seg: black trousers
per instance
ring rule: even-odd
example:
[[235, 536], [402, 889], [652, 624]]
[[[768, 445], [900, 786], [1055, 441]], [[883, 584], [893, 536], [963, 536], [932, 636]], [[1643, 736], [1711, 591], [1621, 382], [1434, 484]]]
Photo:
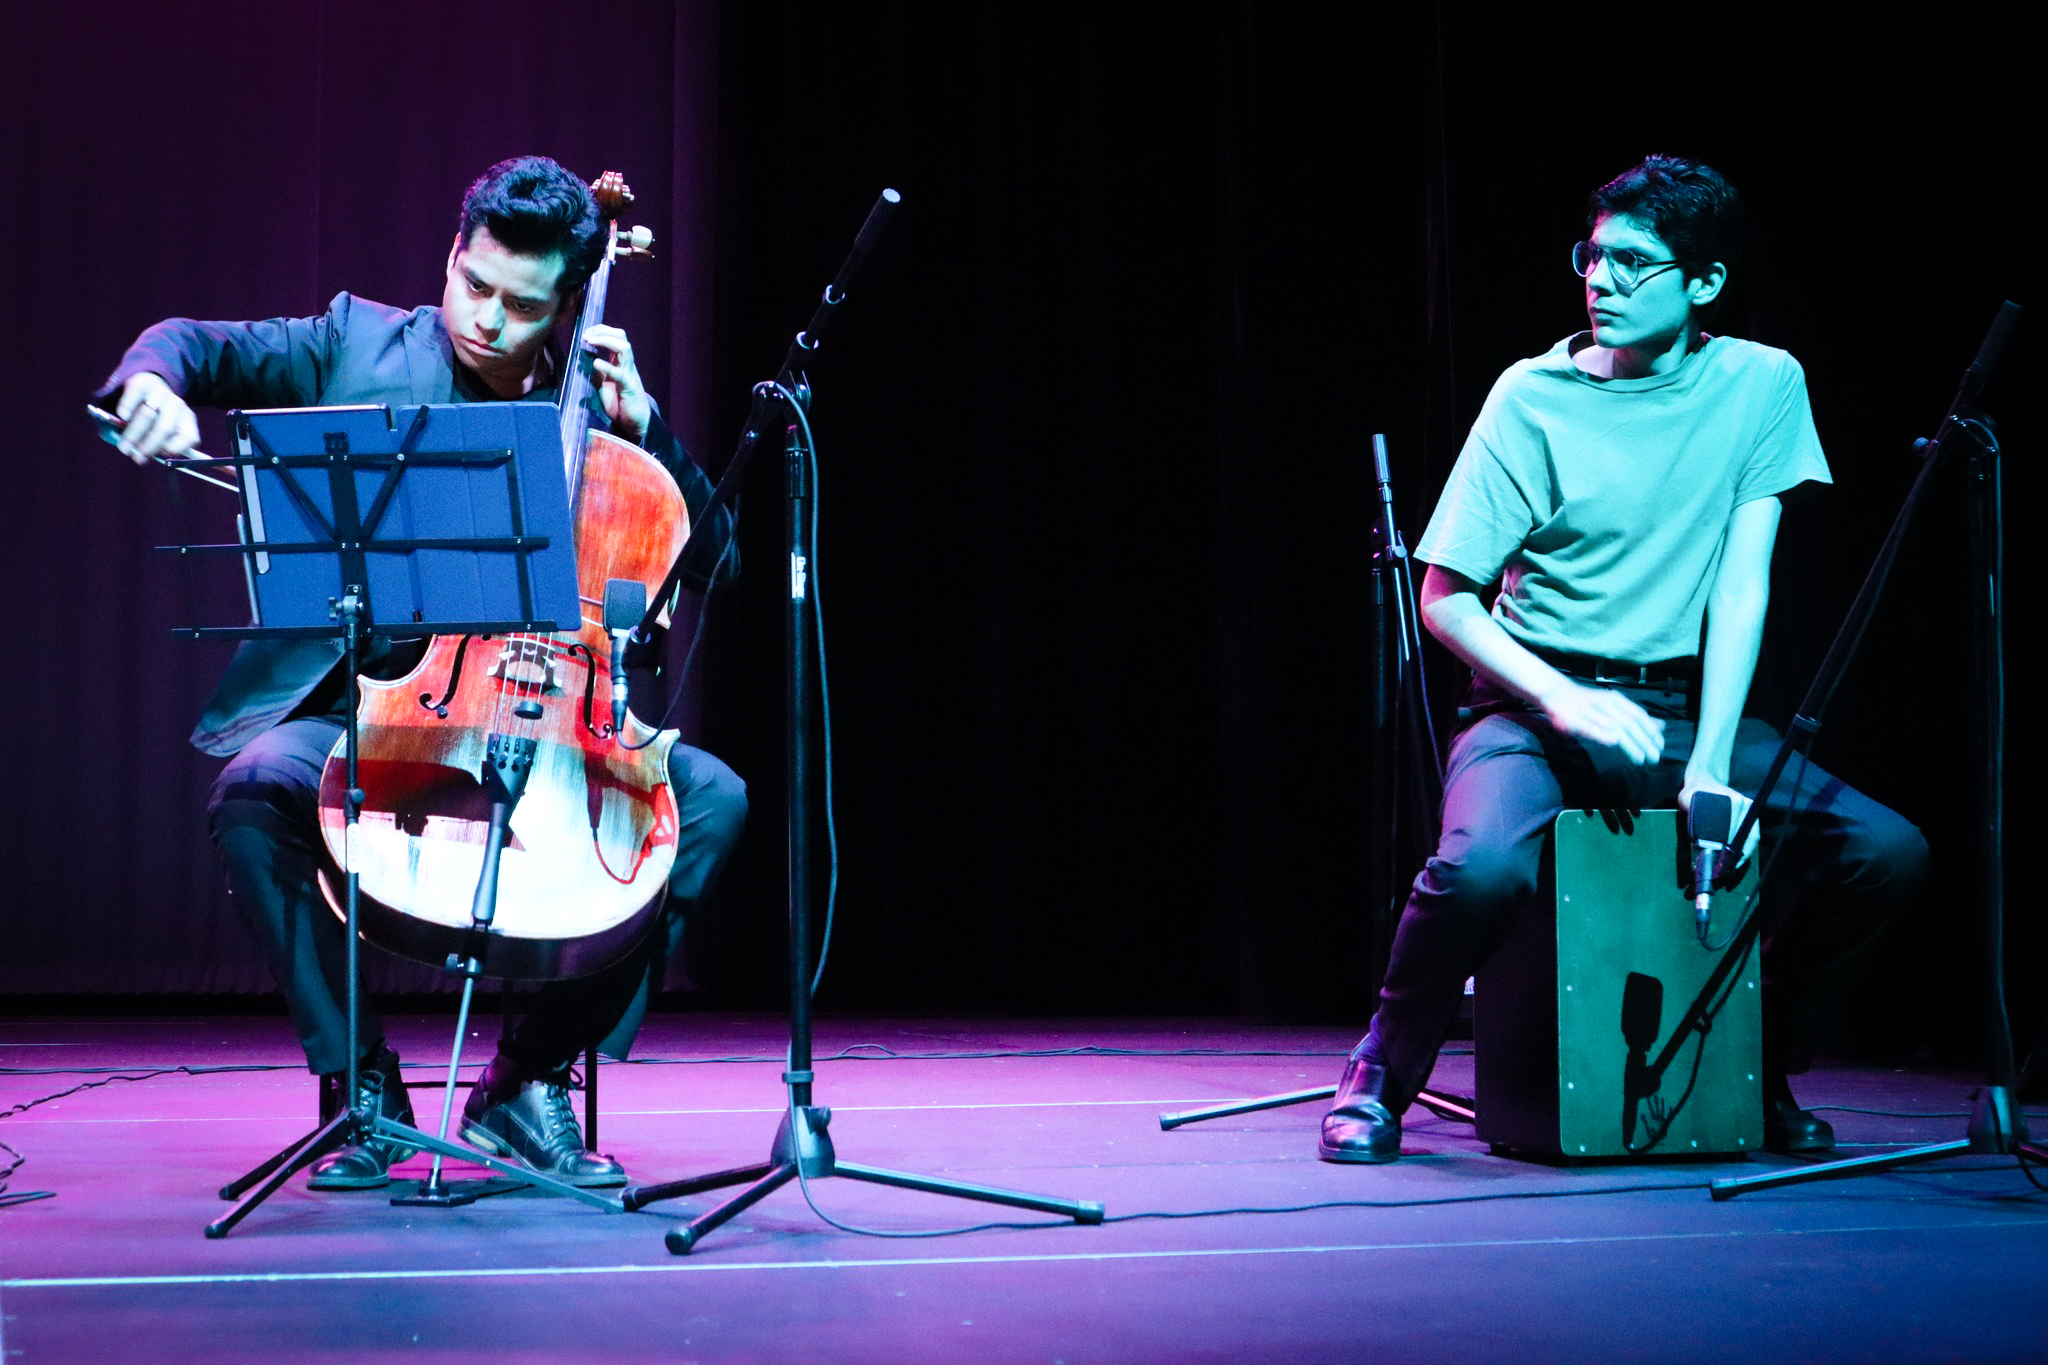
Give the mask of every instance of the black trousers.
[[[344, 926], [325, 904], [316, 879], [325, 854], [317, 820], [318, 785], [325, 762], [343, 728], [340, 722], [322, 717], [288, 720], [259, 736], [230, 760], [215, 782], [209, 803], [209, 824], [233, 901], [259, 941], [282, 989], [312, 1072], [338, 1072], [347, 1066]], [[716, 880], [742, 830], [747, 806], [744, 784], [722, 760], [678, 742], [669, 755], [669, 779], [678, 809], [677, 849], [663, 918], [633, 952], [596, 974], [544, 984], [501, 1051], [540, 1071], [564, 1066], [594, 1045], [613, 1057], [626, 1057], [667, 959], [680, 943], [684, 923]], [[368, 1000], [360, 1002], [359, 1034], [366, 1047], [381, 1039], [384, 1028]]]
[[[1685, 692], [1653, 687], [1616, 688], [1665, 723], [1666, 746], [1658, 764], [1636, 768], [1618, 750], [1563, 736], [1543, 715], [1476, 680], [1446, 764], [1441, 842], [1415, 882], [1397, 929], [1376, 1013], [1357, 1054], [1387, 1068], [1388, 1100], [1399, 1112], [1425, 1084], [1461, 1000], [1463, 984], [1505, 940], [1520, 907], [1535, 895], [1554, 820], [1565, 809], [1641, 809], [1674, 806], [1696, 735]], [[1795, 758], [1765, 803], [1763, 854], [1785, 841], [1761, 899], [1765, 1074], [1804, 1071], [1845, 961], [1912, 900], [1926, 877], [1927, 845], [1915, 825], [1815, 766]], [[1759, 719], [1743, 718], [1733, 747], [1729, 786], [1754, 795], [1779, 745], [1779, 734]]]

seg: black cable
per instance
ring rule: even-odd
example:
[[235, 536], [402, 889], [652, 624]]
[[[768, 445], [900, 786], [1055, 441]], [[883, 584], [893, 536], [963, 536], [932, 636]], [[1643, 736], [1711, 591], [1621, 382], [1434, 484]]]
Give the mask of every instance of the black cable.
[[[817, 662], [824, 810], [828, 855], [828, 889], [826, 910], [809, 991], [814, 998], [825, 972], [833, 938], [840, 867], [834, 794], [831, 706], [823, 608], [819, 540], [821, 481], [816, 442], [803, 397], [777, 380], [756, 387], [772, 389], [795, 419], [802, 432], [809, 495], [808, 562], [804, 568], [813, 621]], [[795, 818], [807, 818], [808, 812], [797, 812]], [[807, 391], [808, 386], [799, 380], [799, 388]]]
[[1994, 432], [1988, 423], [1975, 418], [1960, 416], [1957, 419], [1957, 425], [1974, 430], [1979, 440], [1985, 443], [1989, 454], [1999, 454], [2001, 449]]
[[1472, 1203], [1578, 1197], [1643, 1192], [1702, 1190], [1710, 1188], [1706, 1182], [1683, 1182], [1596, 1187], [1584, 1189], [1560, 1189], [1460, 1195], [1404, 1200], [1334, 1200], [1282, 1206], [1250, 1206], [1188, 1211], [1148, 1211], [1104, 1217], [1104, 1224], [1148, 1220], [1172, 1220], [1255, 1214], [1278, 1214], [1349, 1208], [1374, 1209], [1410, 1208]]
[[[156, 1068], [140, 1065], [116, 1066], [33, 1067], [0, 1066], [0, 1076], [71, 1075], [109, 1075], [115, 1073], [148, 1073], [152, 1075], [180, 1071], [195, 1075], [207, 1074], [213, 1071], [262, 1071], [295, 1070], [301, 1067], [288, 1063], [253, 1063], [211, 1067], [199, 1065]], [[426, 1066], [432, 1063], [407, 1063], [412, 1066]], [[4, 1118], [14, 1111], [0, 1114]]]
[[2044, 1183], [2034, 1172], [2035, 1163], [2031, 1160], [2023, 1147], [2016, 1147], [2015, 1153], [2019, 1167], [2028, 1180], [2036, 1189], [2048, 1192], [2048, 1183]]
[[900, 1052], [881, 1044], [863, 1043], [849, 1045], [825, 1060], [933, 1060], [1099, 1056], [1165, 1057], [1340, 1057], [1349, 1053], [1331, 1050], [1231, 1049], [1195, 1047], [1150, 1049], [1097, 1045], [1077, 1045], [1066, 1047], [1030, 1049], [951, 1050], [927, 1052]]
[[18, 1103], [0, 1112], [0, 1120], [14, 1117], [38, 1106], [79, 1093], [119, 1082], [145, 1081], [167, 1075], [181, 1074], [191, 1076], [290, 1069], [277, 1064], [239, 1064], [235, 1065], [181, 1065], [152, 1068], [147, 1067], [62, 1069], [58, 1068], [0, 1068], [0, 1074], [26, 1075], [45, 1074], [98, 1074], [102, 1079], [87, 1081], [63, 1090]]
[[[1149, 1210], [1103, 1217], [1103, 1225], [1153, 1220], [1181, 1220], [1258, 1215], [1277, 1215], [1341, 1209], [1403, 1209], [1465, 1204], [1605, 1196], [1634, 1193], [1703, 1190], [1711, 1188], [1709, 1182], [1674, 1182], [1600, 1186], [1591, 1188], [1514, 1191], [1394, 1200], [1331, 1200], [1279, 1206], [1241, 1206], [1192, 1210]], [[818, 1217], [835, 1228], [855, 1235], [898, 1238], [934, 1238], [991, 1230], [1024, 1229], [1064, 1226], [1068, 1220], [1037, 1222], [993, 1222], [942, 1229], [892, 1230], [857, 1227], [833, 1218], [816, 1205], [799, 1164], [798, 1177], [808, 1203]], [[1965, 1168], [1920, 1172], [1929, 1175], [1971, 1173]], [[2028, 1177], [2041, 1187], [2048, 1190], [2028, 1170]]]
[[[1261, 1214], [1282, 1214], [1346, 1208], [1400, 1208], [1497, 1201], [1570, 1197], [1652, 1191], [1707, 1189], [1703, 1182], [1603, 1186], [1591, 1189], [1528, 1191], [1450, 1196], [1409, 1200], [1336, 1200], [1284, 1206], [1252, 1206], [1180, 1211], [1147, 1211], [1104, 1217], [1103, 1224], [1153, 1220], [1175, 1220]], [[831, 1227], [853, 1235], [894, 1239], [924, 1239], [965, 1235], [982, 1231], [1049, 1228], [1069, 1225], [1070, 1219], [1031, 1221], [1000, 1221], [931, 1229], [882, 1229], [858, 1226], [837, 1219], [820, 1208], [810, 1187], [799, 1152], [794, 1163], [799, 1185], [810, 1211]], [[793, 1086], [786, 1091], [788, 1121], [793, 1135], [798, 1123]]]
[[[964, 1235], [981, 1231], [1059, 1227], [1072, 1221], [1067, 1219], [1031, 1221], [1000, 1221], [933, 1229], [881, 1229], [864, 1227], [843, 1222], [827, 1213], [817, 1204], [803, 1168], [802, 1156], [799, 1151], [794, 1162], [799, 1185], [804, 1198], [814, 1215], [835, 1229], [855, 1235], [891, 1239], [923, 1239]], [[793, 1086], [786, 1088], [787, 1113], [792, 1135], [796, 1134], [798, 1121]]]
[[[1336, 1058], [1348, 1055], [1345, 1051], [1316, 1049], [1132, 1048], [1096, 1045], [1035, 1049], [993, 1049], [903, 1052], [878, 1043], [851, 1044], [816, 1061], [913, 1061], [1077, 1057]], [[0, 1067], [0, 1076], [63, 1075], [106, 1075], [141, 1072], [160, 1074], [179, 1072], [196, 1076], [221, 1072], [297, 1071], [303, 1066], [296, 1063], [252, 1063], [214, 1066], [197, 1065], [157, 1068], [138, 1066], [66, 1067]], [[781, 1063], [782, 1057], [764, 1054], [734, 1054], [704, 1057], [638, 1057], [610, 1060], [608, 1065], [671, 1066]], [[401, 1062], [401, 1069], [439, 1072], [446, 1064], [436, 1061]], [[1442, 1055], [1470, 1055], [1469, 1050], [1455, 1053], [1447, 1049]]]
[[[1396, 1200], [1331, 1200], [1292, 1205], [1231, 1207], [1193, 1210], [1150, 1210], [1104, 1217], [1103, 1225], [1152, 1220], [1184, 1220], [1256, 1215], [1276, 1215], [1340, 1209], [1401, 1209], [1463, 1204], [1603, 1196], [1647, 1192], [1706, 1190], [1709, 1182], [1678, 1182], [1600, 1186], [1591, 1188], [1501, 1192]], [[891, 1231], [856, 1227], [832, 1218], [816, 1206], [799, 1167], [798, 1176], [814, 1214], [832, 1226], [855, 1235], [904, 1238], [924, 1238], [960, 1235], [987, 1230], [1028, 1229], [1065, 1225], [1066, 1219], [1055, 1222], [995, 1222], [945, 1229]], [[1967, 1174], [1985, 1169], [1980, 1167], [1931, 1170], [1911, 1174], [1931, 1175]], [[2022, 1154], [2022, 1167], [2037, 1187], [2048, 1190], [2033, 1173]]]
[[11, 1158], [4, 1166], [0, 1166], [0, 1208], [53, 1197], [56, 1191], [25, 1191], [8, 1193], [7, 1182], [26, 1161], [25, 1155], [4, 1141], [0, 1141], [0, 1152]]
[[[1995, 829], [2002, 824], [2002, 794], [2005, 699], [2004, 657], [2002, 648], [1994, 652], [1994, 667], [1991, 680], [1994, 738], [1984, 759], [1993, 766], [1994, 808], [1988, 813]], [[1987, 972], [1991, 994], [1990, 1007], [2000, 1038], [2009, 1039], [2011, 1031], [2010, 1014], [2005, 1001], [2003, 932], [1991, 935], [1990, 965]], [[1990, 556], [1991, 630], [2002, 630], [2004, 573], [2002, 529], [1995, 533], [1986, 551]], [[1957, 424], [1973, 434], [1991, 457], [2000, 454], [2000, 445], [1990, 424], [1974, 417], [1957, 416]], [[1991, 518], [1995, 528], [2003, 528], [2002, 487], [1995, 466], [1990, 475]], [[2023, 1146], [2015, 1145], [2014, 1154], [2019, 1168], [2034, 1188], [2048, 1192], [2048, 1187], [2034, 1172], [2034, 1165]]]
[[823, 774], [823, 802], [828, 852], [828, 895], [817, 960], [810, 987], [813, 998], [822, 982], [833, 939], [840, 872], [833, 771], [833, 734], [819, 548], [819, 512], [822, 483], [815, 439], [804, 407], [791, 401], [804, 434], [810, 482], [809, 586], [814, 624], [820, 706], [820, 738]]
[[[853, 1044], [817, 1061], [910, 1061], [1093, 1056], [1168, 1057], [1337, 1057], [1345, 1053], [1274, 1049], [1143, 1049], [1085, 1045], [1067, 1048], [905, 1053], [880, 1044]], [[1404, 1208], [1444, 1204], [1704, 1188], [1689, 1184], [1611, 1186], [1585, 1190], [1533, 1191], [1396, 1201], [1330, 1201], [1290, 1206], [1252, 1206], [1190, 1211], [1150, 1211], [1106, 1217], [1104, 1223], [1315, 1211], [1328, 1208]], [[1, 1121], [52, 1101], [120, 1082], [138, 1082], [171, 1075], [191, 1076], [297, 1070], [290, 1062], [109, 1068], [44, 1068], [0, 1067], [0, 1075], [93, 1075], [99, 1078], [19, 1103], [0, 1113]], [[820, 1220], [853, 1235], [901, 1238], [946, 1237], [981, 1231], [1064, 1226], [1068, 1221], [1001, 1221], [939, 1229], [897, 1230], [863, 1228], [833, 1218], [817, 1205], [799, 1164], [797, 1176], [808, 1205]], [[788, 1062], [787, 1056], [735, 1055], [704, 1058], [633, 1058], [624, 1064], [651, 1066]], [[27, 1158], [2, 1140], [0, 1150], [12, 1158], [0, 1171], [0, 1208], [55, 1196], [55, 1191], [6, 1192], [5, 1183]], [[1841, 1105], [1817, 1105], [1814, 1109], [1904, 1118], [1940, 1118], [1960, 1116], [1943, 1112], [1869, 1110]], [[2047, 1190], [2023, 1151], [2017, 1155], [2022, 1172], [2036, 1188]], [[404, 1066], [439, 1071], [440, 1063], [420, 1062]], [[2022, 1114], [2048, 1120], [2048, 1109]]]
[[651, 735], [639, 744], [630, 744], [620, 740], [620, 747], [632, 752], [651, 746], [667, 730], [686, 692], [687, 682], [705, 632], [709, 605], [727, 559], [737, 541], [741, 501], [736, 497], [731, 500], [732, 522], [729, 535], [714, 564], [700, 598], [690, 644], [682, 664], [670, 684], [671, 694], [668, 705], [653, 726]]
[[[277, 1068], [266, 1065], [222, 1065], [218, 1066], [180, 1066], [157, 1068], [123, 1068], [94, 1080], [85, 1081], [64, 1090], [19, 1102], [0, 1112], [0, 1120], [15, 1117], [41, 1105], [89, 1090], [125, 1081], [140, 1081], [173, 1074], [198, 1075], [228, 1072], [269, 1070]], [[24, 1153], [1, 1140], [0, 1147], [11, 1159], [0, 1171], [0, 1208], [55, 1197], [55, 1191], [31, 1191], [8, 1193], [5, 1184], [27, 1159]], [[4, 1068], [0, 1074], [66, 1074], [61, 1069]]]
[[[796, 420], [803, 433], [810, 492], [809, 562], [805, 567], [816, 635], [824, 786], [824, 810], [828, 848], [828, 897], [817, 961], [810, 988], [815, 997], [829, 955], [835, 922], [840, 867], [833, 788], [832, 729], [818, 545], [820, 476], [816, 445], [805, 404], [798, 395], [778, 380], [757, 385], [755, 390], [772, 389]], [[679, 702], [702, 635], [710, 594], [707, 589], [699, 608], [698, 619], [689, 651], [673, 685], [674, 694], [657, 730], [665, 728]], [[724, 545], [709, 580], [714, 584], [737, 537], [738, 503], [735, 498], [733, 533]]]
[[[907, 1061], [1019, 1059], [1100, 1056], [1105, 1057], [1290, 1057], [1327, 1059], [1348, 1056], [1344, 1050], [1282, 1050], [1190, 1048], [1168, 1049], [1125, 1048], [1093, 1045], [1037, 1049], [1001, 1049], [900, 1052], [878, 1043], [853, 1044], [814, 1061]], [[780, 1063], [784, 1058], [762, 1055], [736, 1055], [710, 1058], [631, 1058], [619, 1065], [692, 1065], [710, 1063]]]

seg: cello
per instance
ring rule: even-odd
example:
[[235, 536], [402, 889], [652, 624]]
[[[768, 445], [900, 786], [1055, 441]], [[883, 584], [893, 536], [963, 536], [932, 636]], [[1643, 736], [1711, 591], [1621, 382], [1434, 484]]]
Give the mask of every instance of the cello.
[[[685, 502], [668, 469], [641, 447], [591, 426], [595, 392], [580, 338], [602, 320], [613, 263], [648, 251], [651, 237], [642, 227], [621, 231], [616, 218], [633, 197], [618, 172], [606, 172], [592, 187], [605, 221], [606, 251], [586, 287], [559, 396], [561, 433], [576, 545], [581, 621], [575, 632], [433, 637], [420, 663], [397, 681], [360, 679], [358, 785], [363, 795], [355, 837], [361, 932], [366, 939], [405, 958], [442, 967], [480, 957], [493, 977], [530, 980], [578, 976], [600, 970], [630, 949], [658, 917], [677, 846], [677, 806], [667, 783], [667, 760], [678, 733], [654, 730], [629, 711], [614, 725], [612, 655], [626, 637], [606, 631], [606, 594], [641, 583], [640, 602], [659, 585], [689, 535]], [[531, 745], [531, 766], [503, 838], [495, 914], [480, 953], [471, 920], [471, 900], [483, 872], [493, 796], [484, 779], [488, 754], [507, 741]], [[322, 771], [318, 819], [333, 866], [320, 874], [325, 899], [345, 919], [337, 871], [346, 859], [346, 758], [339, 742]]]

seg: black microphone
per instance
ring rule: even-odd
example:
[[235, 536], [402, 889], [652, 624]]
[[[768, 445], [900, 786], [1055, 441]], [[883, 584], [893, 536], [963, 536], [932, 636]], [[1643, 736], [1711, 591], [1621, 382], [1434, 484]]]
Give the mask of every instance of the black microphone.
[[604, 624], [611, 637], [610, 663], [613, 736], [617, 742], [622, 734], [628, 703], [628, 685], [626, 667], [626, 650], [629, 636], [646, 613], [648, 601], [646, 585], [636, 579], [612, 579], [607, 581], [604, 604]]
[[1976, 357], [1966, 371], [1958, 401], [1969, 401], [1982, 389], [2021, 311], [2020, 306], [2009, 300], [2004, 302], [1984, 340]]
[[1732, 835], [1733, 801], [1727, 794], [1712, 792], [1696, 792], [1690, 805], [1688, 826], [1690, 838], [1694, 844], [1693, 867], [1693, 895], [1696, 923], [1702, 936], [1706, 934], [1710, 917], [1712, 884], [1718, 855], [1728, 847]]

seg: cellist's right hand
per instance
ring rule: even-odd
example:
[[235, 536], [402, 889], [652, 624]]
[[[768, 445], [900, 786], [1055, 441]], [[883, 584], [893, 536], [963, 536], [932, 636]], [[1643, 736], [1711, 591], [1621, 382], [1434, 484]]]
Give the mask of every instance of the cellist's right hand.
[[139, 465], [156, 456], [185, 456], [197, 443], [199, 432], [195, 412], [162, 376], [150, 371], [133, 375], [124, 386], [114, 412], [124, 423], [117, 448]]

